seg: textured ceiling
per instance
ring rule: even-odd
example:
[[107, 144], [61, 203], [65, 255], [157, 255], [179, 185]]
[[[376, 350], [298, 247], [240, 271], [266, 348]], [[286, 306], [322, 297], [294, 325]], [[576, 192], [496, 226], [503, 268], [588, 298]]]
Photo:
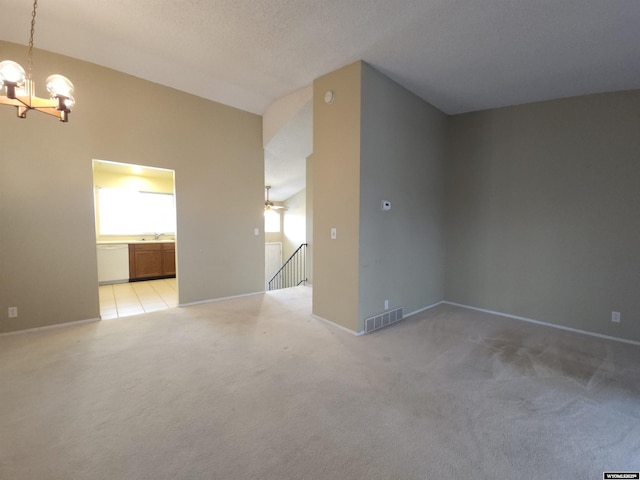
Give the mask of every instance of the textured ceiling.
[[[640, 0], [183, 0], [40, 0], [35, 42], [37, 47], [93, 62], [261, 115], [274, 100], [310, 83], [319, 76], [358, 59], [365, 60], [446, 113], [457, 113], [567, 96], [640, 87]], [[0, 39], [23, 44], [28, 40], [31, 0], [0, 0]]]
[[271, 199], [275, 201], [283, 201], [305, 188], [306, 184], [306, 158], [312, 154], [313, 144], [313, 113], [312, 102], [308, 101], [284, 124], [265, 146], [265, 184], [272, 186]]
[[[640, 88], [640, 0], [150, 0], [39, 0], [35, 47], [85, 60], [261, 115], [277, 100], [311, 84], [315, 78], [361, 58], [446, 113], [452, 114], [576, 95]], [[299, 126], [288, 124], [266, 144], [266, 180], [274, 185], [273, 200], [283, 200], [304, 179], [303, 153], [310, 139], [299, 136], [302, 127], [309, 123], [310, 113], [306, 111]], [[27, 44], [32, 4], [31, 0], [0, 0], [0, 40]], [[305, 148], [293, 148], [286, 142], [296, 140]], [[75, 95], [80, 103], [83, 95], [78, 90]], [[289, 169], [291, 159], [298, 164]], [[296, 170], [295, 179], [287, 178]]]

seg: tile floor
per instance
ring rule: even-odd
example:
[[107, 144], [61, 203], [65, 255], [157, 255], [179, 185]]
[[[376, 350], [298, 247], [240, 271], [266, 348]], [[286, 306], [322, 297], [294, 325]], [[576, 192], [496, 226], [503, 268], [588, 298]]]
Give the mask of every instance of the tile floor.
[[178, 302], [177, 282], [175, 278], [99, 286], [100, 311], [101, 319], [110, 319], [134, 315], [176, 307]]

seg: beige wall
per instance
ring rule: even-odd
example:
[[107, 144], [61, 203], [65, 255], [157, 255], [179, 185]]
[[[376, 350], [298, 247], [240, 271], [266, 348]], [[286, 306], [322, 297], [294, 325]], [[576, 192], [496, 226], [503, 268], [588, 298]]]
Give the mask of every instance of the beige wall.
[[[179, 302], [183, 304], [263, 290], [264, 255], [263, 212], [264, 180], [261, 117], [74, 59], [36, 50], [34, 78], [37, 92], [43, 94], [45, 77], [52, 72], [64, 73], [75, 83], [77, 104], [67, 125], [38, 112], [30, 112], [27, 119], [17, 119], [13, 108], [0, 106], [0, 246], [0, 332], [31, 328], [99, 317], [93, 197], [92, 159], [97, 158], [175, 170], [178, 233]], [[25, 56], [25, 47], [0, 42], [3, 57], [19, 60]], [[18, 306], [18, 319], [6, 319], [9, 306]], [[260, 235], [254, 236], [254, 228], [259, 228]]]
[[313, 213], [314, 209], [313, 204], [314, 189], [313, 186], [313, 155], [310, 155], [306, 161], [306, 231], [307, 253], [307, 276], [308, 284], [313, 285]]
[[[358, 330], [358, 293], [359, 271], [358, 260], [359, 234], [360, 154], [361, 64], [358, 62], [314, 80], [313, 123], [314, 127], [313, 177], [313, 313], [317, 315], [354, 331]], [[326, 104], [323, 99], [327, 90], [334, 91], [335, 99], [332, 104]], [[337, 228], [337, 240], [330, 240], [330, 228]]]
[[[640, 341], [640, 138], [640, 90], [559, 100], [456, 116], [451, 119], [447, 168], [446, 220], [447, 246], [445, 298], [450, 301], [602, 334]], [[621, 323], [611, 323], [611, 311], [621, 312]]]

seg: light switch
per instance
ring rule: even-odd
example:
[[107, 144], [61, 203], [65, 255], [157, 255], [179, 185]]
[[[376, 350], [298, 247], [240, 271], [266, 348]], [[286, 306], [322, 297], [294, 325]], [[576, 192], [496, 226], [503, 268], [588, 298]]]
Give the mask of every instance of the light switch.
[[255, 236], [259, 236], [259, 229], [257, 228], [254, 229], [254, 234]]
[[331, 239], [335, 240], [337, 237], [337, 229], [335, 228], [331, 228]]

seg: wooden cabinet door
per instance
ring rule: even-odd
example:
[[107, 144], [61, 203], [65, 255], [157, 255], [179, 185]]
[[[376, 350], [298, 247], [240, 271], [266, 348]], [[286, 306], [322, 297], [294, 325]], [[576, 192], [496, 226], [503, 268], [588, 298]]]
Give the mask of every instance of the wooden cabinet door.
[[175, 247], [175, 244], [162, 244], [163, 264], [163, 275], [175, 275], [176, 273]]
[[144, 278], [159, 277], [163, 275], [163, 263], [162, 244], [151, 243], [149, 244], [130, 244], [129, 253], [130, 251], [130, 277], [133, 279], [139, 279]]

